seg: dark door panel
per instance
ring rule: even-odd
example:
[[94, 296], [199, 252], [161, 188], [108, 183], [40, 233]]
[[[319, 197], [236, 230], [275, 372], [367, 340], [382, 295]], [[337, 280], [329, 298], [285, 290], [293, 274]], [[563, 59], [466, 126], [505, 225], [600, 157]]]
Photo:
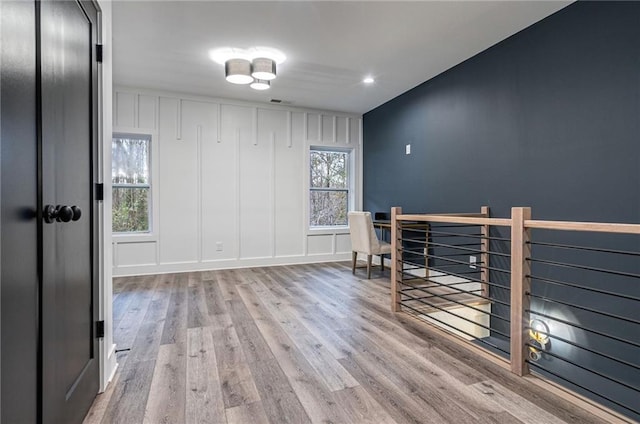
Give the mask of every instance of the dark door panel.
[[42, 204], [57, 207], [76, 207], [82, 212], [78, 220], [62, 218], [42, 223], [42, 295], [41, 299], [42, 357], [42, 418], [45, 423], [80, 423], [98, 390], [97, 344], [93, 333], [95, 294], [93, 233], [95, 225], [92, 204], [93, 177], [92, 172], [96, 128], [94, 118], [97, 107], [94, 103], [95, 72], [92, 54], [94, 44], [96, 11], [90, 3], [82, 4], [71, 1], [45, 1], [40, 3], [41, 111], [41, 140]]
[[37, 208], [36, 70], [35, 29], [35, 3], [0, 1], [0, 144], [1, 244], [0, 248], [1, 350], [1, 410], [0, 423], [34, 423], [37, 419], [38, 402], [37, 397], [38, 371], [37, 361], [38, 349], [38, 243], [38, 222], [35, 216]]

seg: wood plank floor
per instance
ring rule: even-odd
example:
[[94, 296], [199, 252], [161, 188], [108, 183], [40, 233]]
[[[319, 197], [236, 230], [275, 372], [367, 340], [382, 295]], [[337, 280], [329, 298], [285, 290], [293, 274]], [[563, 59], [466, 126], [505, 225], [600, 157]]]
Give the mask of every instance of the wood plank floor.
[[114, 280], [114, 340], [122, 351], [118, 354], [119, 370], [106, 392], [98, 396], [84, 423], [218, 423], [222, 424], [301, 423], [601, 423], [600, 419], [515, 377], [506, 370], [432, 333], [428, 325], [409, 316], [389, 312], [389, 280], [376, 269], [371, 280], [364, 279], [366, 271], [359, 269], [353, 277], [348, 262], [118, 278]]

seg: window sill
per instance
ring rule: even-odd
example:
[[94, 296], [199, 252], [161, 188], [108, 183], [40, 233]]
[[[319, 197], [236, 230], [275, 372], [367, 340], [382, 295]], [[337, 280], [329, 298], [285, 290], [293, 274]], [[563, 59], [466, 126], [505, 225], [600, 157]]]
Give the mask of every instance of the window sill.
[[308, 227], [308, 235], [315, 235], [336, 234], [349, 234], [349, 226], [324, 226], [322, 227]]
[[157, 237], [155, 233], [150, 232], [148, 233], [112, 233], [112, 241], [120, 243], [125, 243], [146, 242], [157, 241]]

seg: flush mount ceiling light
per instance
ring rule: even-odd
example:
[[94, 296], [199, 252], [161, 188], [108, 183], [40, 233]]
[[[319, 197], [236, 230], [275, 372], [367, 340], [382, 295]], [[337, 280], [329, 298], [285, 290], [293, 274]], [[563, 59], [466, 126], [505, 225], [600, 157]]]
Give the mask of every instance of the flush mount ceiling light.
[[259, 80], [272, 80], [276, 78], [276, 63], [272, 59], [266, 58], [255, 58], [252, 62], [252, 76]]
[[363, 83], [367, 84], [371, 84], [375, 82], [374, 78], [369, 76], [363, 79]]
[[242, 49], [228, 47], [209, 51], [210, 58], [217, 63], [225, 65], [225, 76], [227, 81], [236, 84], [250, 84], [251, 87], [257, 90], [267, 90], [270, 86], [270, 82], [276, 78], [276, 66], [286, 60], [286, 56], [279, 50], [267, 47], [254, 47], [247, 49]]
[[248, 84], [252, 82], [253, 78], [251, 75], [251, 63], [246, 59], [238, 58], [230, 59], [225, 62], [225, 76], [227, 81], [234, 84]]
[[270, 88], [270, 81], [266, 80], [256, 79], [250, 84], [250, 87], [256, 90], [265, 90]]

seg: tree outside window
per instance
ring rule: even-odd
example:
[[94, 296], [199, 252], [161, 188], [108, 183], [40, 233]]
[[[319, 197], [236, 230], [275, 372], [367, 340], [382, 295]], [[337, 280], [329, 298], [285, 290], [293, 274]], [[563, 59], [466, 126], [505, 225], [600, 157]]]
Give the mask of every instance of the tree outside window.
[[349, 190], [350, 184], [349, 177], [349, 153], [344, 151], [311, 150], [310, 155], [310, 226], [314, 227], [331, 226], [347, 226], [347, 213], [349, 209]]
[[150, 135], [130, 134], [114, 134], [112, 142], [112, 193], [113, 201], [112, 214], [113, 218], [112, 229], [114, 233], [141, 232], [150, 232], [150, 226], [151, 183], [150, 176], [150, 151], [151, 139]]

